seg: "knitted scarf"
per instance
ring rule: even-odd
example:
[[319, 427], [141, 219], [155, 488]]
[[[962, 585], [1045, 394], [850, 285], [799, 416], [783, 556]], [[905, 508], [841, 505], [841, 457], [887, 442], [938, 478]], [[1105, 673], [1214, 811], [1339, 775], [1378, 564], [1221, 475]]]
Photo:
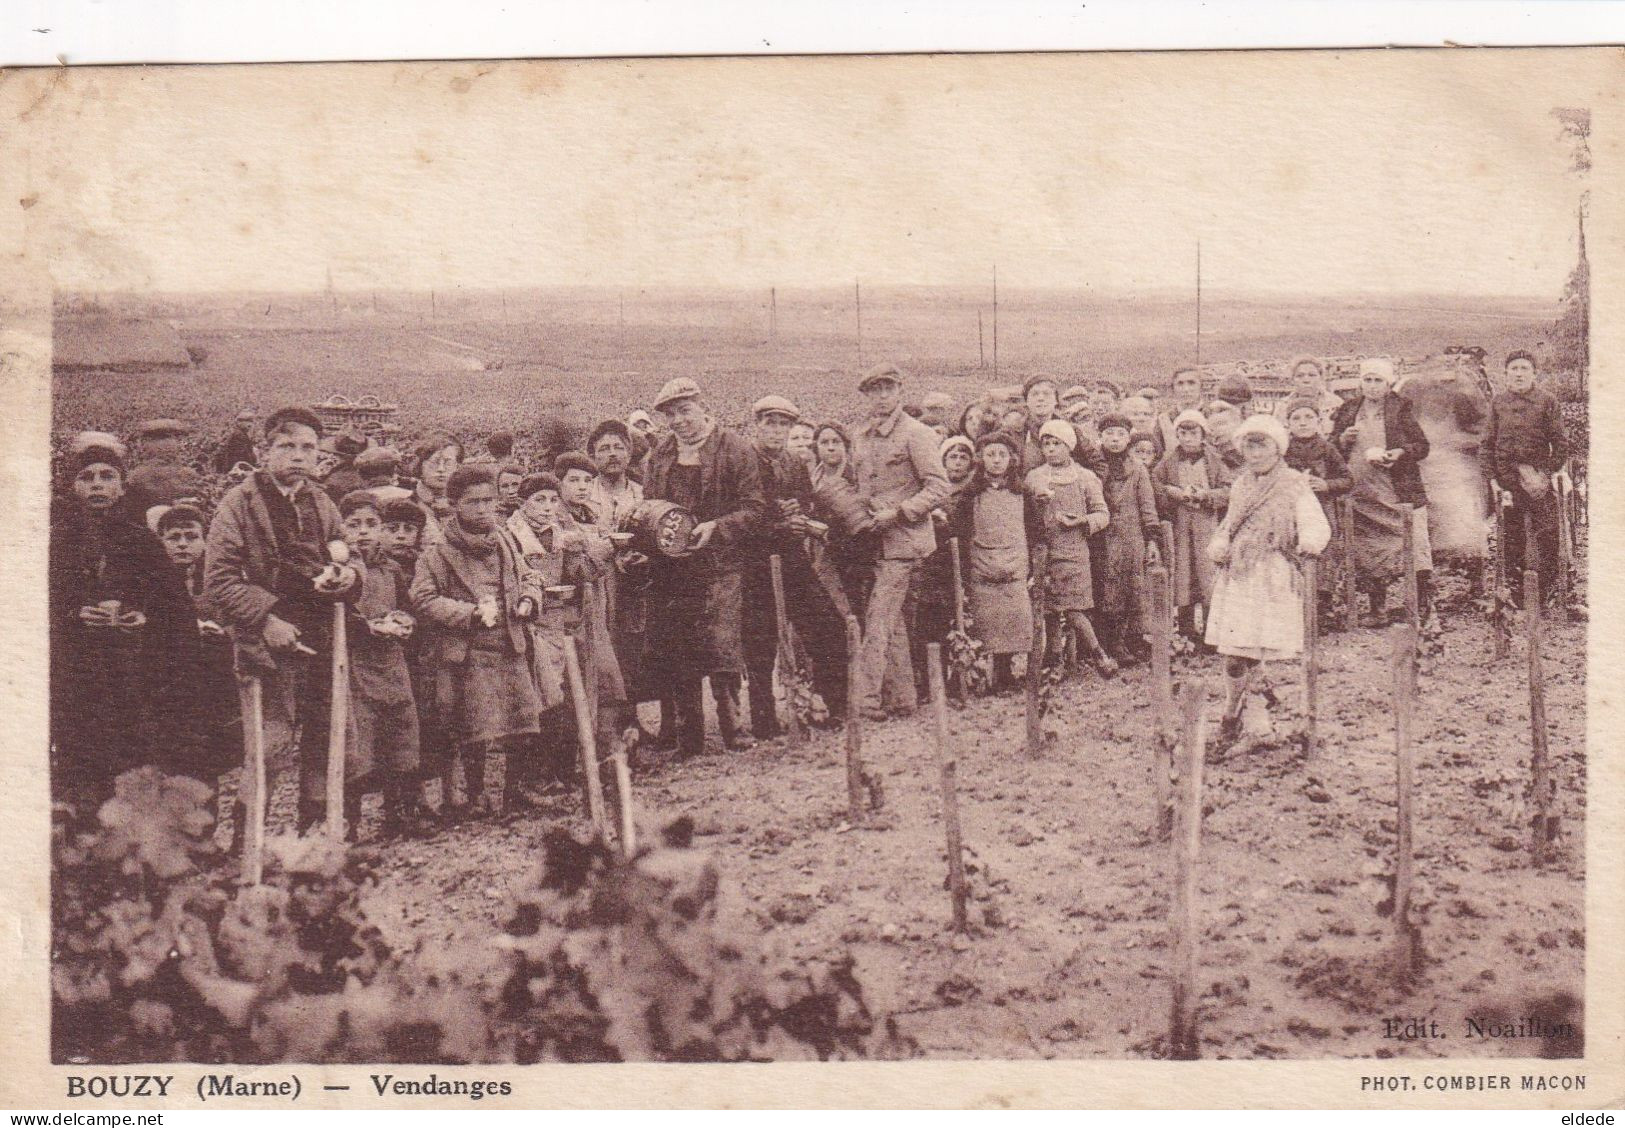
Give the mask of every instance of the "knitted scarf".
[[708, 420], [701, 435], [692, 443], [686, 443], [680, 438], [676, 438], [678, 453], [677, 464], [687, 466], [700, 465], [700, 449], [711, 436], [715, 429], [716, 425], [714, 420]]
[[473, 533], [465, 529], [457, 517], [454, 515], [447, 518], [442, 527], [447, 542], [471, 557], [485, 559], [498, 550], [498, 538], [495, 528], [480, 534]]
[[1112, 482], [1126, 480], [1129, 476], [1131, 463], [1127, 449], [1114, 453], [1102, 449], [1101, 453], [1105, 463], [1105, 473], [1101, 475], [1103, 482]]
[[1247, 569], [1259, 563], [1272, 552], [1279, 552], [1295, 562], [1298, 536], [1295, 512], [1298, 491], [1304, 486], [1301, 473], [1292, 469], [1281, 458], [1271, 470], [1261, 475], [1245, 469], [1236, 479], [1231, 489], [1229, 509], [1222, 526], [1230, 537], [1230, 557], [1233, 568]]

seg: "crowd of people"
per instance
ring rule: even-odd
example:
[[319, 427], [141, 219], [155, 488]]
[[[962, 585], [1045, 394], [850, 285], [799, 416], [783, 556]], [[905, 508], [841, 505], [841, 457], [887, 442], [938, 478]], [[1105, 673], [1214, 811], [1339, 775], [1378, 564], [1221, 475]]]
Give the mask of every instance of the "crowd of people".
[[[52, 791], [71, 806], [94, 809], [120, 772], [145, 763], [211, 781], [243, 761], [245, 687], [256, 685], [271, 775], [297, 774], [300, 828], [323, 819], [336, 624], [347, 636], [346, 815], [354, 832], [363, 792], [382, 793], [385, 834], [411, 834], [485, 810], [526, 805], [572, 776], [583, 722], [600, 742], [632, 741], [644, 757], [694, 757], [707, 743], [706, 687], [725, 749], [782, 734], [789, 653], [818, 700], [802, 720], [836, 726], [854, 709], [871, 721], [912, 714], [925, 693], [925, 646], [968, 633], [987, 662], [992, 693], [1025, 680], [1035, 637], [1045, 640], [1041, 661], [1107, 678], [1147, 660], [1154, 615], [1147, 570], [1167, 568], [1175, 629], [1188, 649], [1222, 655], [1228, 690], [1220, 742], [1234, 738], [1243, 701], [1263, 661], [1297, 656], [1304, 644], [1304, 599], [1333, 608], [1339, 577], [1352, 568], [1365, 605], [1360, 626], [1390, 622], [1390, 590], [1410, 562], [1424, 620], [1434, 622], [1428, 504], [1420, 469], [1430, 445], [1388, 359], [1363, 360], [1358, 378], [1329, 381], [1314, 358], [1291, 364], [1292, 393], [1264, 409], [1243, 377], [1223, 380], [1210, 400], [1194, 368], [1128, 395], [1111, 382], [1066, 386], [1045, 375], [962, 408], [940, 392], [913, 401], [897, 366], [874, 366], [855, 382], [867, 407], [858, 422], [810, 420], [783, 394], [758, 399], [745, 434], [723, 426], [695, 379], [668, 381], [648, 409], [598, 423], [581, 446], [526, 464], [507, 431], [487, 435], [479, 452], [453, 434], [430, 435], [406, 452], [351, 431], [330, 436], [307, 407], [243, 413], [212, 456], [215, 474], [234, 483], [211, 507], [203, 473], [181, 461], [182, 420], [148, 420], [127, 443], [108, 432], [82, 432], [62, 452], [50, 532]], [[1505, 507], [1509, 569], [1524, 565], [1526, 518], [1542, 576], [1557, 575], [1559, 520], [1552, 479], [1569, 457], [1561, 415], [1527, 351], [1509, 354], [1481, 449], [1494, 503]], [[675, 544], [638, 534], [673, 512], [686, 516]], [[491, 752], [504, 754], [502, 798], [486, 800], [485, 765]], [[1306, 593], [1302, 560], [1319, 555], [1320, 590]], [[848, 616], [861, 623], [859, 653], [848, 656]], [[797, 646], [781, 639], [776, 586]], [[848, 657], [857, 660], [856, 700], [848, 700]]]

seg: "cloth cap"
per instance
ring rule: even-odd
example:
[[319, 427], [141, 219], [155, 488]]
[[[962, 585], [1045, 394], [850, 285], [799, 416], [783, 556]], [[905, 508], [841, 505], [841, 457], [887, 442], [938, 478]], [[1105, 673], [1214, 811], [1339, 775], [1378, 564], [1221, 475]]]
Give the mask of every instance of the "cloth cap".
[[80, 445], [72, 449], [63, 469], [70, 481], [87, 467], [96, 464], [106, 464], [116, 469], [122, 479], [126, 472], [125, 462], [121, 451], [109, 445], [92, 442]]
[[1001, 430], [993, 430], [980, 437], [975, 444], [977, 452], [990, 445], [1004, 445], [1015, 455], [1019, 456], [1022, 446], [1021, 441], [1007, 431]]
[[359, 472], [374, 471], [389, 472], [397, 469], [400, 462], [399, 454], [388, 447], [371, 447], [358, 454], [354, 461], [354, 466]]
[[1301, 409], [1307, 409], [1315, 413], [1318, 418], [1320, 412], [1319, 405], [1313, 398], [1306, 396], [1293, 396], [1287, 402], [1284, 415], [1289, 420], [1293, 413]]
[[1028, 377], [1022, 384], [1022, 395], [1023, 400], [1037, 384], [1048, 383], [1058, 394], [1060, 389], [1059, 381], [1053, 376], [1039, 374]]
[[567, 451], [558, 455], [553, 462], [552, 472], [560, 479], [572, 470], [580, 470], [589, 474], [593, 477], [597, 477], [599, 472], [595, 463], [584, 453], [577, 451]]
[[88, 448], [95, 447], [110, 451], [122, 460], [127, 456], [127, 448], [122, 441], [110, 433], [99, 431], [81, 431], [68, 444], [68, 454], [75, 455]]
[[627, 418], [627, 426], [632, 429], [649, 428], [654, 428], [654, 421], [647, 411], [640, 409], [632, 411]]
[[1237, 375], [1228, 377], [1222, 380], [1217, 389], [1217, 398], [1235, 405], [1248, 403], [1252, 398], [1252, 392], [1249, 383], [1245, 377]]
[[148, 419], [137, 424], [134, 433], [139, 438], [159, 438], [184, 436], [190, 432], [190, 427], [182, 421], [171, 418]]
[[1085, 385], [1075, 385], [1068, 386], [1060, 396], [1060, 402], [1065, 403], [1081, 399], [1087, 399], [1090, 395], [1090, 391]]
[[1113, 427], [1119, 427], [1124, 430], [1132, 432], [1133, 428], [1132, 424], [1127, 416], [1118, 412], [1108, 412], [1100, 417], [1097, 423], [1097, 431], [1102, 432]]
[[237, 412], [236, 421], [241, 422], [253, 422], [257, 415], [252, 408], [245, 408]]
[[943, 440], [939, 452], [941, 456], [945, 456], [949, 450], [958, 447], [963, 447], [966, 452], [974, 458], [976, 446], [970, 439], [963, 435], [956, 434], [949, 436]]
[[860, 392], [867, 392], [874, 383], [889, 380], [901, 386], [903, 380], [902, 373], [896, 365], [891, 363], [882, 363], [871, 368], [861, 377], [858, 388]]
[[364, 434], [352, 429], [347, 429], [334, 436], [333, 443], [335, 452], [345, 457], [353, 458], [368, 449], [368, 441]]
[[1238, 450], [1249, 435], [1256, 434], [1264, 436], [1275, 444], [1278, 452], [1285, 453], [1289, 440], [1288, 435], [1283, 425], [1271, 415], [1253, 415], [1244, 420], [1232, 435], [1231, 442]]
[[800, 420], [801, 416], [799, 411], [792, 401], [782, 396], [776, 395], [769, 395], [756, 400], [751, 411], [754, 417], [759, 418], [768, 414], [779, 414], [788, 417], [792, 422]]
[[1392, 359], [1376, 357], [1364, 359], [1360, 362], [1360, 375], [1362, 379], [1368, 375], [1376, 375], [1384, 379], [1387, 383], [1392, 384], [1396, 377], [1396, 371]]
[[701, 394], [699, 386], [693, 379], [686, 377], [678, 377], [666, 383], [661, 389], [654, 403], [654, 408], [659, 411], [672, 404], [688, 399], [698, 398]]
[[1078, 439], [1076, 430], [1070, 423], [1060, 419], [1050, 419], [1043, 424], [1039, 432], [1040, 441], [1046, 437], [1055, 437], [1066, 445], [1069, 450], [1076, 450]]
[[1174, 427], [1176, 431], [1181, 427], [1189, 425], [1198, 427], [1205, 435], [1208, 431], [1208, 423], [1206, 417], [1202, 415], [1200, 411], [1193, 409], [1185, 409], [1174, 418]]

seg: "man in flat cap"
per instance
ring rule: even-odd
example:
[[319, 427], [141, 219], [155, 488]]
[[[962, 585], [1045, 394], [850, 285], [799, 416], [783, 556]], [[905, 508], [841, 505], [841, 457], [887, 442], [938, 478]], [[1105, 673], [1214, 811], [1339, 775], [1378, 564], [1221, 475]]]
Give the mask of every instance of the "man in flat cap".
[[695, 381], [682, 376], [664, 385], [654, 405], [670, 426], [649, 455], [644, 497], [672, 502], [691, 510], [698, 521], [689, 553], [680, 557], [661, 557], [651, 562], [647, 666], [644, 673], [670, 699], [679, 754], [690, 757], [703, 752], [705, 732], [700, 683], [709, 676], [724, 745], [731, 750], [748, 746], [750, 740], [738, 724], [738, 690], [744, 670], [742, 638], [744, 548], [764, 509], [758, 458], [745, 439], [724, 429], [713, 417]]
[[250, 467], [257, 466], [257, 455], [253, 435], [256, 414], [252, 408], [244, 408], [237, 414], [233, 427], [222, 440], [214, 455], [213, 466], [216, 473], [223, 476], [229, 474], [238, 464], [245, 464]]
[[156, 505], [171, 505], [184, 498], [201, 498], [203, 481], [196, 470], [182, 462], [182, 438], [191, 431], [188, 425], [175, 418], [147, 419], [136, 426], [135, 435], [139, 465], [129, 473], [126, 485], [127, 510], [139, 523], [144, 524], [147, 511]]
[[896, 365], [882, 364], [867, 371], [858, 385], [869, 404], [869, 419], [853, 433], [853, 456], [859, 494], [867, 504], [880, 537], [879, 557], [874, 566], [874, 582], [866, 611], [860, 673], [863, 701], [851, 703], [872, 720], [885, 717], [884, 702], [888, 697], [894, 713], [909, 714], [918, 706], [904, 606], [912, 577], [922, 561], [935, 551], [936, 543], [929, 513], [949, 495], [950, 488], [940, 455], [940, 440], [927, 426], [907, 416], [901, 405], [903, 377]]
[[950, 432], [954, 421], [953, 416], [954, 400], [944, 392], [931, 392], [922, 397], [920, 421], [937, 433], [940, 439], [945, 439]]
[[743, 638], [748, 682], [752, 732], [760, 739], [781, 734], [773, 689], [773, 676], [779, 644], [770, 560], [775, 554], [780, 557], [786, 611], [810, 658], [813, 686], [830, 710], [831, 719], [844, 718], [846, 707], [846, 652], [844, 622], [813, 570], [808, 541], [813, 528], [809, 523], [813, 506], [812, 487], [807, 463], [786, 451], [786, 440], [790, 427], [801, 419], [799, 409], [785, 397], [770, 394], [753, 405], [753, 445], [758, 459], [765, 509], [751, 540], [745, 583]]

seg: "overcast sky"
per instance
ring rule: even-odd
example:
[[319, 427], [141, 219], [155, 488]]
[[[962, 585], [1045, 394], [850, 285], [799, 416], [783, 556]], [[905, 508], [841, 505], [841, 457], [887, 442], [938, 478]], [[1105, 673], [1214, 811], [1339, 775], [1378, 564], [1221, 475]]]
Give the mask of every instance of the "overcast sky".
[[982, 284], [995, 261], [1003, 286], [1087, 286], [1107, 291], [1189, 286], [1198, 238], [1208, 288], [1312, 294], [1393, 291], [1557, 297], [1574, 257], [1575, 207], [1582, 187], [1549, 109], [1585, 99], [1609, 80], [1603, 55], [1461, 51], [1393, 52], [607, 62], [74, 70], [47, 94], [36, 71], [24, 137], [31, 240], [63, 289], [284, 290], [338, 288], [654, 285]]

